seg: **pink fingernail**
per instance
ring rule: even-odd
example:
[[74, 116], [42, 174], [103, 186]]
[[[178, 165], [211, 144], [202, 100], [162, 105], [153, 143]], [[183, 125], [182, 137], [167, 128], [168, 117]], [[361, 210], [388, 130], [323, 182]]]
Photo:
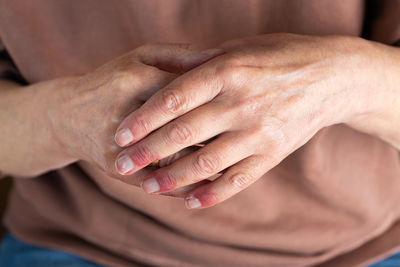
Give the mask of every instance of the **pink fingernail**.
[[194, 209], [202, 206], [201, 202], [195, 197], [194, 196], [190, 196], [185, 199], [185, 206], [189, 209]]
[[122, 128], [116, 133], [115, 137], [115, 141], [120, 147], [125, 146], [132, 142], [134, 139], [132, 132], [127, 128]]
[[120, 157], [116, 160], [116, 167], [119, 173], [121, 174], [125, 174], [129, 172], [134, 169], [134, 165], [131, 159], [128, 155], [124, 155]]
[[156, 192], [160, 190], [160, 188], [159, 184], [155, 178], [149, 178], [145, 180], [144, 180], [141, 186], [143, 190], [147, 193], [152, 193]]

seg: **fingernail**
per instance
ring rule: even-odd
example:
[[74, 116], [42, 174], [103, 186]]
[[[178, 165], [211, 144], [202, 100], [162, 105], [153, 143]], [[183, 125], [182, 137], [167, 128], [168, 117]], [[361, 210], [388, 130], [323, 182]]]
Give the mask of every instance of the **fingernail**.
[[124, 155], [120, 157], [119, 157], [116, 162], [116, 167], [119, 173], [121, 174], [125, 174], [129, 172], [134, 169], [134, 165], [131, 159], [128, 155]]
[[188, 196], [190, 197], [186, 198], [185, 203], [186, 208], [191, 209], [197, 208], [201, 206], [201, 202], [195, 197], [193, 196]]
[[120, 146], [125, 146], [132, 142], [134, 139], [132, 132], [127, 128], [122, 128], [116, 133], [115, 138], [115, 142]]
[[149, 178], [145, 180], [144, 180], [141, 186], [143, 190], [147, 193], [152, 193], [156, 192], [160, 190], [160, 187], [156, 179], [154, 178]]

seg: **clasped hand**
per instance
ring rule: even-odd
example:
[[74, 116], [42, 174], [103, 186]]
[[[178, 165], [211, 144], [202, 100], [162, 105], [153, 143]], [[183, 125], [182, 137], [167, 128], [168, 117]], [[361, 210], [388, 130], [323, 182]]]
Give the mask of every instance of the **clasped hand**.
[[362, 67], [368, 63], [365, 55], [369, 48], [361, 39], [349, 37], [315, 37], [283, 34], [254, 37], [230, 41], [218, 46], [223, 52], [205, 63], [181, 75], [156, 92], [142, 105], [127, 116], [118, 127], [115, 137], [116, 144], [124, 148], [119, 154], [114, 165], [120, 175], [131, 175], [156, 160], [162, 159], [197, 143], [206, 142], [205, 146], [195, 150], [168, 165], [148, 173], [140, 184], [146, 193], [166, 193], [186, 186], [193, 185], [185, 197], [185, 203], [188, 208], [210, 207], [227, 199], [249, 186], [311, 138], [321, 128], [338, 123], [346, 123], [374, 109], [374, 105], [366, 105], [364, 100], [371, 91], [365, 78], [372, 75], [372, 69]]
[[[59, 85], [58, 94], [49, 101], [47, 114], [55, 137], [64, 151], [73, 158], [87, 161], [98, 166], [109, 175], [126, 183], [142, 187], [145, 192], [180, 196], [184, 195], [187, 208], [200, 208], [209, 207], [230, 198], [256, 181], [290, 154], [309, 140], [321, 128], [338, 123], [359, 122], [363, 115], [379, 109], [383, 102], [373, 81], [383, 67], [380, 55], [369, 56], [376, 52], [373, 44], [356, 37], [330, 36], [321, 37], [286, 34], [271, 34], [228, 41], [213, 49], [201, 50], [189, 45], [155, 44], [142, 46], [129, 53], [111, 61], [91, 72], [77, 78], [65, 79]], [[158, 169], [146, 166], [157, 160], [165, 161]], [[206, 143], [201, 147], [192, 147], [198, 143]], [[369, 65], [372, 57], [377, 61]]]

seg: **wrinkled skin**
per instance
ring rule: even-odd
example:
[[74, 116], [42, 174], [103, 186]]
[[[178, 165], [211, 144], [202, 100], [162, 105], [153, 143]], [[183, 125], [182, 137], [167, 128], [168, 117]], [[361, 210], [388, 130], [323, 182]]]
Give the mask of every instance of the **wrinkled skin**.
[[[116, 131], [115, 141], [123, 148], [116, 160], [116, 170], [122, 175], [131, 175], [155, 160], [164, 158], [194, 144], [215, 138], [205, 146], [166, 166], [149, 173], [141, 186], [147, 193], [166, 193], [203, 180], [204, 184], [197, 186], [186, 195], [185, 203], [189, 209], [209, 207], [225, 200], [249, 186], [295, 150], [307, 142], [321, 128], [338, 123], [351, 123], [379, 109], [383, 102], [384, 94], [378, 93], [374, 83], [384, 66], [382, 58], [374, 44], [358, 38], [337, 36], [316, 37], [287, 34], [274, 34], [229, 41], [219, 47], [227, 52], [182, 75], [154, 94], [140, 107], [126, 117]], [[206, 180], [220, 172], [224, 173], [212, 182]], [[371, 58], [377, 58], [375, 63], [370, 65]], [[373, 95], [375, 101], [369, 101]]]
[[[183, 72], [222, 52], [218, 50], [212, 50], [204, 52], [189, 45], [150, 44], [140, 47], [131, 52], [109, 62], [92, 72], [78, 77], [66, 78], [58, 90], [58, 94], [52, 94], [47, 104], [48, 108], [47, 116], [52, 130], [61, 147], [70, 155], [77, 160], [84, 160], [97, 166], [111, 176], [131, 185], [139, 185], [144, 173], [150, 172], [150, 167], [138, 174], [123, 176], [116, 172], [114, 166], [115, 157], [122, 150], [114, 143], [114, 135], [116, 127], [129, 113], [138, 108], [154, 93], [165, 86]], [[166, 165], [195, 148], [190, 148], [162, 160], [160, 165]], [[164, 51], [155, 54], [162, 46]]]

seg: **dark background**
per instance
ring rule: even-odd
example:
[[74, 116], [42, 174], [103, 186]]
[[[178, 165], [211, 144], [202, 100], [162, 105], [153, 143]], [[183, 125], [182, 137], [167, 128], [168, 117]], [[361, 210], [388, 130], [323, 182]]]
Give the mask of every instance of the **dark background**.
[[0, 240], [4, 234], [5, 232], [5, 230], [1, 222], [2, 221], [1, 219], [3, 216], [4, 210], [6, 205], [6, 201], [8, 194], [8, 192], [12, 182], [10, 177], [7, 177], [3, 179], [0, 179]]

